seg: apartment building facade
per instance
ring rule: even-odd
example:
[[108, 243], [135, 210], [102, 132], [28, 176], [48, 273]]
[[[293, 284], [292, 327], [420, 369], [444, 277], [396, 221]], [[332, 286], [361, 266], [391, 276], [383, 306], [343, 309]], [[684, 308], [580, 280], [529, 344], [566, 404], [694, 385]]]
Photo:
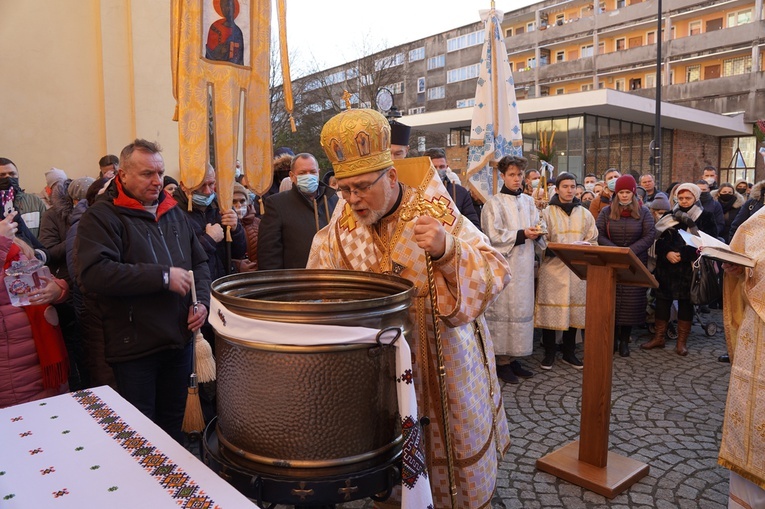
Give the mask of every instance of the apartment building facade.
[[[661, 182], [696, 179], [707, 163], [720, 168], [722, 182], [744, 178], [751, 182], [765, 177], [758, 141], [751, 126], [765, 115], [765, 74], [762, 67], [765, 48], [765, 24], [762, 0], [703, 1], [699, 0], [665, 0], [662, 13], [663, 27], [659, 35], [657, 1], [625, 0], [548, 0], [505, 14], [502, 26], [523, 125], [525, 153], [534, 151], [540, 131], [556, 131], [556, 166], [581, 176], [614, 167], [643, 173], [656, 170], [648, 164], [655, 123], [646, 110], [655, 104], [657, 77], [657, 39], [662, 37], [661, 78], [663, 113]], [[484, 36], [483, 22], [477, 22], [366, 57], [368, 72], [363, 72], [360, 60], [297, 80], [308, 84], [300, 98], [312, 113], [327, 116], [343, 106], [328, 99], [339, 96], [344, 88], [352, 92], [352, 104], [375, 107], [375, 93], [383, 87], [390, 89], [404, 122], [416, 127], [412, 148], [421, 150], [434, 145], [447, 146], [453, 169], [464, 170], [476, 84]], [[315, 100], [317, 90], [327, 97], [323, 102]]]

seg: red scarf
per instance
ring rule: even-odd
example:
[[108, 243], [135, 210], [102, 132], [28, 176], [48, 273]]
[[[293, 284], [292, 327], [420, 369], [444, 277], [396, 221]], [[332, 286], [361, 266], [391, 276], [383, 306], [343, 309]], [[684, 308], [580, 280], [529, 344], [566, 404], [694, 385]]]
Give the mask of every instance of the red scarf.
[[[32, 334], [41, 367], [43, 385], [44, 389], [57, 388], [67, 382], [69, 374], [69, 363], [66, 349], [60, 327], [50, 324], [44, 317], [45, 310], [49, 305], [37, 305], [23, 306], [22, 308], [26, 313], [31, 326]], [[4, 265], [4, 269], [10, 268], [12, 262], [20, 258], [20, 249], [16, 244], [12, 244], [8, 252]], [[56, 284], [52, 282], [48, 284]]]

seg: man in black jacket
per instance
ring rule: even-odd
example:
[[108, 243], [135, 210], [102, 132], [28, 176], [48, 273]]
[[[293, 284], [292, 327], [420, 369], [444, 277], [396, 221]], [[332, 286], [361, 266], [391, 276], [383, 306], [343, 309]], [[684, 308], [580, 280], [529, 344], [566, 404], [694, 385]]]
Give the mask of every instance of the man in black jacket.
[[265, 212], [261, 219], [258, 235], [258, 270], [300, 268], [305, 268], [314, 236], [321, 229], [328, 224], [338, 200], [335, 190], [319, 181], [319, 170], [318, 163], [313, 155], [306, 153], [300, 153], [293, 158], [289, 175], [293, 183], [292, 189], [269, 196], [265, 201]]
[[[191, 190], [182, 183], [174, 192], [173, 197], [178, 203], [180, 209], [187, 212], [193, 226], [193, 231], [208, 256], [208, 264], [211, 280], [215, 280], [231, 273], [230, 259], [242, 259], [246, 251], [246, 239], [244, 230], [238, 223], [238, 217], [233, 209], [223, 211], [219, 208], [216, 197], [216, 176], [214, 168], [208, 164], [205, 176], [200, 186], [195, 189]], [[231, 257], [228, 256], [225, 232], [227, 227], [231, 227]], [[191, 194], [192, 206], [190, 211], [188, 207], [188, 194]], [[206, 333], [205, 337], [212, 341], [213, 337]]]
[[469, 192], [462, 186], [451, 181], [448, 175], [449, 168], [445, 152], [442, 148], [433, 148], [426, 151], [425, 155], [430, 158], [442, 181], [448, 192], [461, 214], [471, 221], [481, 231], [480, 219], [477, 213]]
[[[177, 440], [182, 441], [181, 429], [191, 365], [192, 332], [204, 323], [207, 314], [210, 281], [207, 257], [193, 232], [186, 213], [178, 207], [176, 201], [162, 190], [164, 164], [158, 145], [138, 138], [122, 150], [118, 175], [111, 183], [102, 197], [89, 207], [80, 220], [75, 246], [75, 267], [83, 290], [94, 297], [87, 302], [96, 308], [89, 311], [102, 318], [106, 359], [113, 368], [120, 394]], [[196, 286], [198, 302], [192, 302], [190, 291], [193, 282]]]

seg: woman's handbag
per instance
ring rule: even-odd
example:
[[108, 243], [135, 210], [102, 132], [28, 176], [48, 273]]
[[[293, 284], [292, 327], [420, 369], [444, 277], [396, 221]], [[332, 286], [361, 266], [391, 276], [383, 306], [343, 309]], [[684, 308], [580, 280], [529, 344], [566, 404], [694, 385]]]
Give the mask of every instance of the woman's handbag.
[[692, 263], [692, 276], [690, 294], [690, 300], [695, 305], [707, 305], [715, 301], [720, 299], [722, 293], [721, 274], [719, 269], [715, 260], [704, 256], [700, 256]]

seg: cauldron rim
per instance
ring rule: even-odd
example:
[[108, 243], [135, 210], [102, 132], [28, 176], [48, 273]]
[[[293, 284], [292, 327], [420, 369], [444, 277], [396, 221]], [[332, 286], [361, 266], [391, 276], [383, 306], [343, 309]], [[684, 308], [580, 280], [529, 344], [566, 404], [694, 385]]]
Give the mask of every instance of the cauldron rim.
[[[416, 290], [414, 283], [397, 275], [348, 270], [310, 269], [285, 269], [281, 270], [267, 270], [233, 274], [216, 279], [211, 285], [212, 294], [225, 305], [236, 307], [251, 307], [256, 303], [260, 310], [278, 311], [288, 305], [294, 310], [294, 306], [298, 305], [307, 312], [325, 313], [333, 308], [344, 311], [378, 306], [382, 301], [395, 302], [408, 302]], [[296, 300], [262, 299], [232, 295], [229, 292], [245, 287], [249, 284], [280, 283], [306, 286], [313, 285], [318, 287], [332, 285], [350, 288], [359, 287], [365, 283], [369, 284], [369, 290], [390, 291], [385, 295], [334, 301], [317, 300]]]

